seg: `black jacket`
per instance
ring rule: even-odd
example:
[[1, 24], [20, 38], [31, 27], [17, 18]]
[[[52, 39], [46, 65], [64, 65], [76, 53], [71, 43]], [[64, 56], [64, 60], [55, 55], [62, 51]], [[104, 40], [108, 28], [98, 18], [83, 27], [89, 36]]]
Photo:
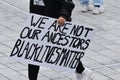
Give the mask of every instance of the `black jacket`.
[[61, 16], [65, 18], [67, 21], [71, 21], [71, 17], [72, 11], [73, 10], [75, 6], [73, 2], [71, 1], [73, 0], [42, 0], [44, 1], [44, 5], [46, 6], [34, 5], [33, 2], [35, 0], [30, 0], [30, 13], [34, 13], [47, 16], [55, 18], [57, 18]]

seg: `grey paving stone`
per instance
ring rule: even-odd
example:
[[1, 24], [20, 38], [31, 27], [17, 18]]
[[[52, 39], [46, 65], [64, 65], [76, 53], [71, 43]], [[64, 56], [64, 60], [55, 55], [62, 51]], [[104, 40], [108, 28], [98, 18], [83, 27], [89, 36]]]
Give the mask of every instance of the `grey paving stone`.
[[93, 72], [92, 77], [91, 75], [92, 80], [109, 80], [109, 78], [108, 77], [101, 74], [97, 72]]
[[95, 71], [99, 72], [99, 73], [109, 77], [109, 76], [114, 75], [120, 74], [119, 73], [119, 72], [108, 67], [104, 67], [104, 68], [95, 69]]
[[120, 74], [116, 75], [109, 76], [114, 80], [119, 80], [120, 78]]
[[10, 52], [11, 52], [17, 40], [17, 36], [16, 38], [11, 40], [2, 42], [2, 44], [3, 44], [9, 47], [10, 48]]
[[[108, 49], [107, 47], [93, 43], [93, 45], [92, 43], [90, 49], [97, 52], [98, 51], [100, 51]], [[102, 43], [101, 42], [101, 44], [102, 44]]]
[[8, 68], [4, 65], [0, 64], [0, 69], [5, 69]]
[[7, 21], [8, 22], [4, 21], [4, 22], [0, 22], [1, 28], [2, 28], [1, 31], [8, 31], [9, 32], [10, 31], [15, 32], [16, 30], [16, 29], [20, 26], [15, 23]]
[[50, 79], [45, 76], [40, 76], [39, 75], [38, 80], [52, 80]]
[[56, 78], [64, 77], [64, 75], [57, 73], [59, 72], [53, 71], [48, 71], [40, 73], [51, 79]]
[[1, 57], [5, 56], [1, 51], [0, 53], [0, 57]]
[[15, 63], [6, 65], [8, 67], [14, 70], [18, 71], [27, 70], [27, 66], [24, 65], [20, 63]]
[[61, 78], [51, 79], [54, 80], [72, 80], [66, 77], [63, 78]]
[[23, 70], [18, 72], [25, 76], [28, 77], [28, 70]]
[[0, 44], [1, 48], [0, 46], [0, 52], [5, 53], [7, 53], [11, 51], [11, 49], [7, 46], [6, 46], [1, 43]]
[[117, 40], [113, 42], [117, 43], [116, 44], [120, 45], [120, 40]]
[[119, 72], [120, 74], [120, 63], [119, 63], [115, 65], [110, 66], [112, 67], [111, 68]]
[[113, 41], [118, 40], [120, 40], [120, 37], [113, 34], [107, 33], [108, 34], [104, 34], [104, 36], [102, 35], [101, 37], [107, 40]]
[[[120, 32], [118, 28], [116, 29], [110, 30], [109, 32], [120, 37]], [[120, 25], [119, 23], [118, 27]]]
[[13, 76], [18, 74], [20, 74], [15, 71], [9, 68], [5, 69], [1, 69], [0, 71], [0, 75], [1, 74], [7, 77]]
[[3, 80], [9, 80], [9, 79], [1, 74], [0, 75], [0, 79]]
[[109, 58], [103, 55], [102, 55], [98, 54], [100, 55], [90, 56], [91, 59], [97, 62], [105, 65], [109, 64], [113, 64], [116, 63], [116, 62]]
[[8, 16], [8, 20], [11, 22], [16, 23], [24, 22], [24, 20], [22, 18], [18, 17], [11, 17], [9, 18]]
[[3, 41], [12, 40], [8, 37], [3, 36], [5, 35], [1, 35], [0, 38], [1, 43]]
[[[26, 1], [20, 0], [19, 1], [15, 0], [10, 1], [8, 0], [2, 0], [10, 4], [15, 6], [16, 7], [17, 7], [25, 11], [28, 11], [29, 2], [28, 4], [29, 0], [24, 0]], [[16, 4], [15, 5], [15, 3], [16, 3]], [[26, 5], [25, 6], [25, 4], [26, 4]]]
[[28, 80], [28, 78], [20, 74], [16, 74], [8, 77], [10, 78], [8, 79], [13, 80]]
[[11, 57], [6, 57], [8, 56], [4, 57], [0, 57], [0, 63], [5, 64], [3, 65], [8, 64], [16, 63], [18, 62], [12, 59], [9, 58]]
[[113, 61], [118, 62], [119, 62], [120, 56], [119, 58], [119, 54], [114, 52], [110, 50], [102, 50], [104, 51], [99, 51], [97, 52], [108, 57], [112, 59]]
[[84, 66], [89, 67], [90, 68], [91, 67], [100, 66], [104, 65], [102, 63], [95, 61], [97, 60], [92, 59], [89, 57], [84, 57], [81, 61], [83, 62]]
[[118, 44], [114, 44], [110, 45], [106, 45], [106, 47], [115, 52], [119, 54], [120, 50], [120, 45]]

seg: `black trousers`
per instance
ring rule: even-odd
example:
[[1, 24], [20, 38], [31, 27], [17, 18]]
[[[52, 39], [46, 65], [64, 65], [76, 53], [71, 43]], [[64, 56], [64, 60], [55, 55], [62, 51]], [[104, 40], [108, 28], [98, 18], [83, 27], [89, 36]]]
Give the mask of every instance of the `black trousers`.
[[[37, 80], [37, 78], [39, 70], [40, 67], [35, 65], [29, 64], [28, 65], [28, 74], [29, 80]], [[76, 72], [81, 74], [84, 70], [85, 68], [83, 66], [82, 62], [80, 61], [76, 69]]]
[[39, 70], [40, 67], [35, 65], [29, 64], [28, 65], [28, 74], [29, 80], [37, 80], [37, 78]]

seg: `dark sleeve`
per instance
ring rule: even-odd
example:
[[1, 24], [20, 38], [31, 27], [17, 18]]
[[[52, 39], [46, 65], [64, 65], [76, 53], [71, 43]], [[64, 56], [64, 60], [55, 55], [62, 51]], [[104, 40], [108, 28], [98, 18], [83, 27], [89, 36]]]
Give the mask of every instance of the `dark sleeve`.
[[73, 10], [75, 6], [72, 0], [59, 0], [59, 1], [61, 5], [61, 10], [59, 14], [59, 16], [60, 16], [64, 17], [67, 21], [71, 21], [71, 15]]

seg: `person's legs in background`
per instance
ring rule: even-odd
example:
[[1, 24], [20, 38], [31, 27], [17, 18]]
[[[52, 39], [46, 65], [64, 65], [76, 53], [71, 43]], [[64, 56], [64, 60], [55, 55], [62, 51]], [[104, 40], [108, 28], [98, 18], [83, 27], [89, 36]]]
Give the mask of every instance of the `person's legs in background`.
[[93, 3], [94, 7], [93, 12], [93, 14], [99, 14], [104, 12], [103, 1], [104, 0], [94, 0]]
[[93, 9], [93, 5], [89, 4], [89, 0], [80, 0], [80, 8], [81, 12], [85, 12], [90, 11]]
[[29, 80], [37, 80], [37, 78], [39, 70], [39, 66], [34, 65], [30, 64], [28, 64], [28, 74]]

